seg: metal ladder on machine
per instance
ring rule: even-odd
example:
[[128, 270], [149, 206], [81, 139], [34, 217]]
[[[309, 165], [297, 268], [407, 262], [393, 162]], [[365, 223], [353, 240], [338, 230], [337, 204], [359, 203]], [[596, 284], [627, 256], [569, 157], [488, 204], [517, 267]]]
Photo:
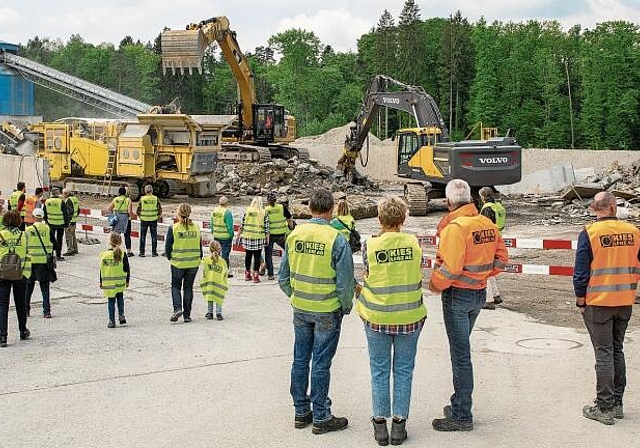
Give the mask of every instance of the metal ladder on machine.
[[101, 195], [107, 195], [109, 192], [111, 187], [113, 175], [115, 174], [117, 146], [117, 139], [110, 136], [107, 140], [108, 158], [104, 177], [101, 189]]

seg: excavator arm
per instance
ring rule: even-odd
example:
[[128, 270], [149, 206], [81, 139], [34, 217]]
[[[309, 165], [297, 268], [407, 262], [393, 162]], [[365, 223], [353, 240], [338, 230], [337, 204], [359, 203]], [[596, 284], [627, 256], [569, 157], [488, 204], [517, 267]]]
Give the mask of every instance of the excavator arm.
[[[389, 77], [377, 75], [370, 83], [361, 108], [354, 125], [345, 139], [343, 155], [338, 162], [338, 168], [346, 174], [355, 171], [355, 162], [363, 147], [379, 108], [383, 106], [406, 112], [414, 117], [417, 127], [435, 127], [441, 130], [441, 141], [449, 141], [448, 131], [439, 109], [433, 98], [425, 92], [422, 87], [406, 85]], [[399, 91], [390, 91], [391, 86], [400, 89]]]
[[222, 16], [208, 19], [195, 24], [188, 25], [185, 30], [164, 30], [161, 35], [163, 73], [170, 69], [174, 74], [178, 72], [184, 74], [186, 69], [190, 75], [195, 68], [202, 74], [202, 59], [207, 48], [211, 45], [217, 43], [236, 80], [241, 104], [241, 109], [242, 128], [253, 129], [253, 113], [252, 106], [257, 103], [254, 85], [254, 78], [247, 60], [241, 50], [236, 38], [236, 33], [229, 29], [229, 21], [227, 17]]

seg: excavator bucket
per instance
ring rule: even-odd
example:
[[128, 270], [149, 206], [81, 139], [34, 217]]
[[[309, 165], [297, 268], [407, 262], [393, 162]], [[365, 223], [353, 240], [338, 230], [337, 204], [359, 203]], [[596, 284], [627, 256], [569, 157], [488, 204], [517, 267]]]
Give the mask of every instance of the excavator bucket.
[[184, 74], [186, 70], [191, 75], [196, 68], [201, 75], [202, 72], [202, 62], [205, 46], [204, 36], [201, 30], [197, 29], [191, 30], [167, 30], [162, 32], [161, 37], [162, 59], [163, 74], [166, 74], [168, 68], [174, 74], [179, 73]]

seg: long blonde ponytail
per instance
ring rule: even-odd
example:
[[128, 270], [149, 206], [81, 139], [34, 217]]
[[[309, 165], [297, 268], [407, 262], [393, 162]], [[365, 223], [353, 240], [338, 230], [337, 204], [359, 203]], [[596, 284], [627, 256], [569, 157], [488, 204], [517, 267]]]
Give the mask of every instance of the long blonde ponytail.
[[124, 253], [121, 247], [122, 242], [122, 238], [120, 234], [113, 232], [110, 234], [109, 243], [112, 248], [113, 252], [114, 260], [119, 263], [123, 260]]
[[221, 245], [218, 241], [214, 240], [212, 241], [211, 241], [209, 246], [210, 254], [211, 259], [213, 263], [217, 263], [221, 255]]
[[181, 203], [177, 210], [177, 216], [180, 222], [185, 228], [189, 227], [192, 222], [190, 218], [191, 212], [192, 211], [190, 205], [187, 203]]

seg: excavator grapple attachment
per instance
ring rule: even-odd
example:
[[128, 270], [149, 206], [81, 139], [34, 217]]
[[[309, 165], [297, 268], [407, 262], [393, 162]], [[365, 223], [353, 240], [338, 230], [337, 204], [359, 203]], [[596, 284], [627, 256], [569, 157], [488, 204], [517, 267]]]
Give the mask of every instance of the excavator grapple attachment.
[[190, 75], [196, 68], [201, 75], [202, 71], [202, 59], [206, 46], [204, 36], [200, 29], [191, 29], [189, 30], [171, 30], [163, 31], [161, 35], [162, 59], [163, 74], [166, 74], [168, 68], [173, 75], [179, 72], [183, 75], [187, 70]]

